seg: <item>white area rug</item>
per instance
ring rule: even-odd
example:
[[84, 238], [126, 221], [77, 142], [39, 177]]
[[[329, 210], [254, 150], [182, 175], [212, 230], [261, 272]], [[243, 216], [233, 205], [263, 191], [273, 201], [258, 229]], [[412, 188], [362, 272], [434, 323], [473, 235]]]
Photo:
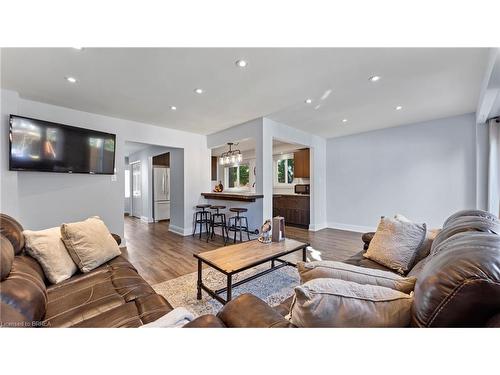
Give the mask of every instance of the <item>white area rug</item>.
[[[216, 314], [222, 307], [222, 305], [203, 291], [201, 300], [196, 300], [197, 290], [197, 271], [168, 281], [153, 285], [154, 290], [165, 297], [173, 307], [185, 307], [193, 313], [198, 316], [206, 314]], [[233, 300], [236, 296], [246, 293], [252, 293], [272, 306], [277, 305], [294, 294], [294, 287], [299, 285], [299, 276], [297, 271], [294, 267], [286, 266], [255, 279], [232, 289]], [[213, 290], [222, 288], [226, 286], [226, 277], [221, 273], [211, 268], [203, 269], [203, 283]], [[233, 283], [243, 279], [269, 267], [269, 265], [262, 265], [242, 272], [233, 276]], [[220, 296], [225, 299], [225, 293]]]

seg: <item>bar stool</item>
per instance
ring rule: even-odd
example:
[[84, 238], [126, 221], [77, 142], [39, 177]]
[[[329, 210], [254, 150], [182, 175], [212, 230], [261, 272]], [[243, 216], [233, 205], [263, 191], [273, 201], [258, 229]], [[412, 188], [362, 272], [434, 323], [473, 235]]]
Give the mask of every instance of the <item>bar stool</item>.
[[[218, 211], [226, 209], [226, 206], [217, 205], [213, 205], [209, 208], [216, 211], [215, 213], [211, 213], [211, 219], [210, 226], [211, 234], [210, 238], [213, 239], [215, 232], [215, 227], [221, 227], [221, 231], [224, 241], [225, 245], [227, 241], [226, 237], [228, 237], [228, 232], [226, 218], [226, 213]], [[208, 236], [207, 241], [208, 243]]]
[[211, 212], [205, 210], [211, 207], [211, 205], [209, 204], [200, 204], [195, 207], [200, 210], [195, 212], [195, 216], [194, 227], [192, 236], [194, 236], [196, 232], [196, 228], [198, 223], [199, 225], [199, 238], [201, 239], [202, 230], [203, 228], [203, 224], [205, 224], [207, 235], [207, 242], [208, 240], [209, 235], [210, 237], [209, 227], [211, 220]]
[[[248, 229], [248, 221], [246, 216], [240, 216], [240, 214], [249, 211], [245, 208], [238, 208], [230, 208], [229, 211], [237, 214], [229, 218], [229, 222], [228, 231], [234, 231], [234, 236], [233, 243], [236, 243], [236, 232], [240, 231], [239, 232], [240, 242], [243, 242], [242, 237], [242, 231], [245, 231], [247, 234], [248, 240], [250, 240]], [[243, 219], [245, 224], [243, 226]]]

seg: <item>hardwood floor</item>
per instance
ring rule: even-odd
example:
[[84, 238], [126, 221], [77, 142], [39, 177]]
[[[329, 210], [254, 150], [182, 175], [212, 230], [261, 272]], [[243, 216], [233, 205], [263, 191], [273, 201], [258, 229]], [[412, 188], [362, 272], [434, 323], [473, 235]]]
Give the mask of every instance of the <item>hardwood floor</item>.
[[[150, 224], [144, 223], [138, 219], [126, 216], [125, 221], [125, 236], [127, 248], [123, 250], [124, 256], [134, 265], [145, 280], [152, 284], [163, 282], [196, 271], [197, 263], [193, 255], [202, 252], [215, 249], [224, 245], [221, 236], [215, 236], [213, 241], [206, 242], [206, 237], [202, 236], [201, 240], [196, 236], [181, 236], [168, 231], [169, 222], [162, 222]], [[308, 260], [343, 260], [362, 250], [361, 233], [329, 229], [325, 229], [315, 232], [293, 227], [286, 227], [286, 236], [304, 242], [310, 243], [314, 251], [308, 253]], [[292, 254], [286, 258], [295, 261], [300, 260], [300, 254]]]

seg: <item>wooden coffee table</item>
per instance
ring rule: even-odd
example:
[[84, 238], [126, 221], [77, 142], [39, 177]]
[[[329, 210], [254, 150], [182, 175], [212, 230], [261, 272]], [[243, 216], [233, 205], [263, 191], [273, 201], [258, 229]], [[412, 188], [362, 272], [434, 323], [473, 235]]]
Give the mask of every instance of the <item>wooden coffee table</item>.
[[[273, 242], [269, 244], [264, 244], [256, 240], [219, 248], [215, 250], [193, 255], [198, 261], [197, 299], [202, 299], [202, 289], [215, 299], [225, 305], [232, 297], [232, 288], [236, 287], [268, 273], [286, 266], [292, 266], [296, 267], [296, 264], [279, 258], [297, 251], [302, 251], [302, 260], [306, 262], [306, 248], [310, 245], [288, 238], [280, 242]], [[204, 263], [227, 276], [227, 286], [221, 289], [216, 290], [212, 290], [203, 284], [202, 275], [202, 265]], [[232, 276], [235, 274], [270, 261], [270, 268], [267, 269], [235, 283], [232, 283]], [[226, 292], [226, 300], [219, 295]]]

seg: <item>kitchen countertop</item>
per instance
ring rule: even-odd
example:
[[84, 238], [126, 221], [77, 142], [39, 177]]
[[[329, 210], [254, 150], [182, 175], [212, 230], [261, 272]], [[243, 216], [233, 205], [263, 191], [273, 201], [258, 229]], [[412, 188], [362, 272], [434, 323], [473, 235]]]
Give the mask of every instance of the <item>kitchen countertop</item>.
[[200, 193], [204, 198], [209, 199], [229, 200], [236, 201], [255, 202], [256, 200], [264, 197], [263, 195], [250, 192], [208, 192], [206, 193]]

